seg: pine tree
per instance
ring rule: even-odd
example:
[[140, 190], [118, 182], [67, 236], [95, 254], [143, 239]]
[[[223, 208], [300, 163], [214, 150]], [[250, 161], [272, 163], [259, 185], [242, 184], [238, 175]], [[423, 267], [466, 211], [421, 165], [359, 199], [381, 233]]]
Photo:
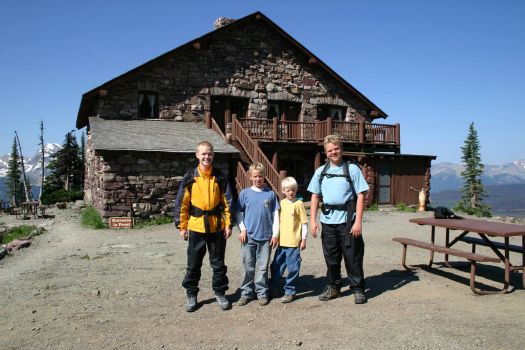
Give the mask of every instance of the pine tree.
[[461, 175], [463, 180], [462, 197], [455, 209], [478, 216], [491, 217], [490, 207], [481, 202], [487, 196], [481, 179], [484, 167], [481, 161], [480, 152], [480, 146], [477, 131], [471, 122], [468, 135], [464, 142], [464, 146], [461, 149], [463, 154], [462, 158], [465, 168]]
[[8, 193], [13, 205], [16, 205], [24, 200], [25, 197], [22, 179], [22, 174], [20, 161], [20, 157], [18, 153], [17, 141], [15, 136], [9, 161], [6, 179], [6, 184], [8, 189]]
[[79, 157], [81, 162], [82, 169], [81, 182], [81, 187], [82, 191], [84, 189], [85, 173], [85, 168], [86, 164], [85, 161], [85, 156], [86, 148], [85, 150], [86, 145], [85, 140], [85, 135], [83, 131], [81, 135], [80, 149], [80, 153]]
[[69, 131], [66, 135], [61, 149], [52, 156], [48, 168], [52, 173], [46, 178], [44, 192], [52, 192], [61, 189], [68, 191], [78, 191], [82, 190], [83, 168], [79, 154], [79, 146], [73, 131]]

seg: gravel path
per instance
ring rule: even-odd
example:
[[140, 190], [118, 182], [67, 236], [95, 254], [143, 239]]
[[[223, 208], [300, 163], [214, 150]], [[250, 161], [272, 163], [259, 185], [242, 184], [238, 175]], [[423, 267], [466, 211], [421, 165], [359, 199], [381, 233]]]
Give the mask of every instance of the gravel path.
[[[356, 306], [347, 288], [343, 288], [343, 297], [327, 302], [318, 301], [317, 296], [324, 286], [325, 269], [320, 239], [309, 238], [303, 257], [298, 300], [286, 305], [275, 299], [264, 308], [254, 302], [242, 307], [235, 305], [228, 311], [221, 311], [213, 299], [210, 269], [206, 259], [201, 280], [200, 308], [190, 315], [184, 311], [185, 294], [180, 284], [185, 270], [186, 245], [171, 224], [137, 230], [92, 230], [79, 227], [79, 216], [69, 210], [57, 211], [48, 232], [35, 238], [32, 245], [0, 261], [0, 299], [2, 303], [0, 319], [0, 349], [295, 349], [380, 349], [391, 348], [414, 349], [476, 349], [480, 348], [525, 349], [525, 292], [521, 284], [521, 273], [512, 274], [512, 281], [518, 288], [508, 295], [474, 296], [468, 288], [468, 268], [452, 269], [439, 265], [431, 271], [406, 272], [400, 265], [402, 247], [390, 239], [399, 235], [427, 240], [429, 235], [427, 228], [408, 223], [409, 218], [426, 216], [430, 213], [365, 212], [364, 232], [366, 245], [365, 262], [369, 303]], [[226, 262], [229, 268], [230, 287], [228, 298], [237, 301], [241, 270], [237, 230], [228, 242]], [[478, 280], [485, 286], [498, 286], [503, 274], [501, 265], [480, 265]], [[409, 263], [424, 263], [428, 258], [427, 251], [409, 250]], [[520, 264], [521, 258], [515, 253], [510, 260]], [[2, 216], [0, 222], [17, 221], [10, 217]], [[442, 255], [437, 255], [436, 261], [442, 261]], [[43, 220], [33, 220], [29, 223], [39, 223]]]

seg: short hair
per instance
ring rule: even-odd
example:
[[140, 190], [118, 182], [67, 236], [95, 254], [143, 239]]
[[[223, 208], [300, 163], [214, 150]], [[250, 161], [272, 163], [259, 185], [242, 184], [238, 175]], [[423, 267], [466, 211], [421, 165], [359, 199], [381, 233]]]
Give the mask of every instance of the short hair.
[[298, 185], [294, 177], [287, 177], [283, 179], [281, 183], [281, 187], [282, 189], [286, 189], [297, 190], [298, 186]]
[[339, 136], [337, 135], [333, 135], [333, 134], [331, 135], [327, 135], [324, 139], [324, 148], [326, 149], [327, 144], [331, 143], [337, 146], [342, 147], [342, 142]]
[[260, 174], [265, 174], [264, 165], [258, 162], [257, 162], [252, 164], [251, 164], [248, 171], [250, 174], [251, 176], [251, 172], [254, 170], [258, 170], [262, 173]]
[[203, 140], [198, 143], [196, 147], [196, 151], [198, 151], [198, 149], [200, 146], [204, 146], [210, 148], [212, 152], [214, 152], [214, 148], [210, 141], [206, 141], [208, 140]]

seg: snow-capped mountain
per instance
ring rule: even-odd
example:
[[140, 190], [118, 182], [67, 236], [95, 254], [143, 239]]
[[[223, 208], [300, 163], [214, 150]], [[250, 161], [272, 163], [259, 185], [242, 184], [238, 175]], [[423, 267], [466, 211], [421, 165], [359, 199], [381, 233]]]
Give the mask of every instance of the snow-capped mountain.
[[[24, 157], [24, 166], [26, 174], [31, 180], [31, 184], [36, 185], [40, 185], [41, 159], [41, 154], [39, 149], [30, 157]], [[44, 148], [45, 160], [44, 164], [47, 165], [50, 161], [50, 157], [62, 147], [58, 144], [54, 143], [47, 143]], [[5, 177], [7, 174], [8, 166], [10, 155], [8, 154], [0, 157], [0, 178]]]
[[[525, 160], [521, 159], [513, 162], [501, 165], [485, 165], [484, 172], [481, 177], [483, 184], [487, 186], [496, 185], [525, 184]], [[445, 190], [456, 190], [462, 187], [462, 182], [461, 173], [464, 169], [464, 166], [452, 163], [438, 163], [431, 166], [431, 190], [433, 193]]]

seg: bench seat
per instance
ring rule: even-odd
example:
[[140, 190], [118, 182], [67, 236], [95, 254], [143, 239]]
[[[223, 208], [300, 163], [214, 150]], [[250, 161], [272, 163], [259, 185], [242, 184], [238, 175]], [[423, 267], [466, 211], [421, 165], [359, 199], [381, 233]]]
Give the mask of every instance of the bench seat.
[[434, 252], [461, 257], [469, 260], [471, 265], [470, 278], [470, 287], [473, 293], [478, 294], [492, 294], [492, 292], [485, 291], [481, 291], [475, 288], [476, 262], [500, 262], [501, 260], [497, 257], [492, 257], [463, 251], [447, 247], [434, 244], [429, 242], [425, 242], [403, 237], [393, 237], [393, 241], [401, 243], [403, 246], [402, 264], [405, 269], [411, 270], [413, 269], [406, 265], [406, 258], [407, 246], [412, 246], [431, 251], [430, 260], [428, 267], [430, 268], [433, 263], [433, 256]]
[[[471, 237], [466, 236], [462, 238], [461, 237], [460, 241], [474, 245], [473, 246], [473, 252], [475, 252], [475, 245], [479, 245], [488, 246], [486, 242], [481, 238]], [[509, 251], [511, 251], [519, 253], [523, 253], [523, 247], [516, 245], [510, 245], [509, 243]], [[495, 247], [499, 249], [505, 249], [505, 244], [501, 242], [492, 242]]]

